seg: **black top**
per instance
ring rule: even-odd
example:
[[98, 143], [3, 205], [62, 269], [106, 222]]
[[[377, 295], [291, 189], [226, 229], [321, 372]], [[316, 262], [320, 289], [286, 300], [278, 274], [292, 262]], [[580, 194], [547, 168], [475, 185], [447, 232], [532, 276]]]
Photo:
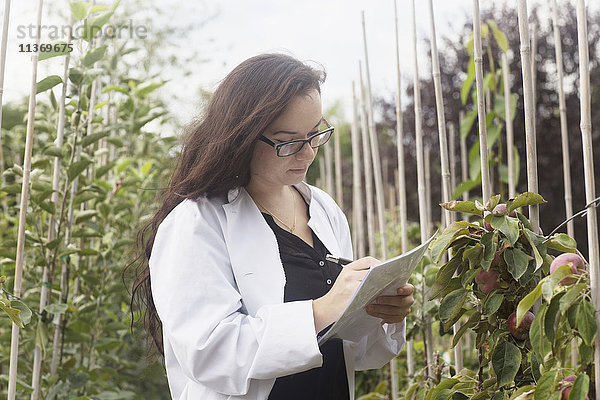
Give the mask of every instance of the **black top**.
[[[311, 229], [314, 248], [295, 235], [278, 226], [270, 214], [262, 213], [265, 219], [274, 232], [279, 246], [280, 255], [286, 279], [286, 284], [284, 290], [284, 302], [316, 299], [324, 295], [330, 290], [342, 267], [325, 259], [328, 250]], [[299, 373], [277, 378], [268, 400], [332, 400], [345, 400], [350, 398], [343, 349], [343, 342], [339, 339], [330, 339], [319, 347], [323, 357], [323, 363], [321, 367]], [[307, 204], [307, 216], [310, 217]]]

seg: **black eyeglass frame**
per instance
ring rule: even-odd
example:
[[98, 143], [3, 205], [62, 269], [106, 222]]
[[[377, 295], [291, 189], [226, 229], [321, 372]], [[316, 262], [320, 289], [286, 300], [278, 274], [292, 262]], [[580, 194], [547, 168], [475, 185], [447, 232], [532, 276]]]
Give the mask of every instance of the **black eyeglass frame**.
[[[307, 142], [310, 146], [310, 141], [315, 137], [326, 133], [331, 132], [331, 134], [328, 139], [324, 142], [316, 146], [311, 146], [312, 148], [316, 148], [321, 146], [325, 144], [331, 137], [333, 133], [335, 128], [322, 116], [322, 121], [326, 124], [327, 128], [312, 135], [306, 139], [297, 139], [280, 143], [275, 143], [263, 135], [261, 134], [258, 139], [271, 146], [275, 148], [278, 156], [281, 157], [287, 157], [300, 152]], [[302, 142], [302, 146], [300, 146], [298, 150], [292, 153], [284, 155], [280, 155], [280, 150], [284, 145]]]

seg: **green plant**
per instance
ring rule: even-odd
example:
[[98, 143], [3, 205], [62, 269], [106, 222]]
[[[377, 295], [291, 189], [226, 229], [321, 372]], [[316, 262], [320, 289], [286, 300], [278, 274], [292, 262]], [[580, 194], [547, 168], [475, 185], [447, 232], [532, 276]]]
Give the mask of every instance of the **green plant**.
[[[461, 221], [453, 223], [432, 242], [430, 249], [433, 261], [438, 262], [449, 248], [453, 255], [439, 270], [436, 276], [432, 298], [440, 298], [439, 317], [446, 330], [462, 318], [462, 326], [452, 339], [453, 346], [467, 330], [475, 331], [478, 354], [478, 367], [476, 371], [466, 369], [446, 378], [429, 391], [427, 398], [480, 399], [512, 399], [522, 396], [560, 398], [562, 387], [560, 381], [566, 375], [575, 374], [581, 378], [573, 385], [582, 400], [588, 392], [593, 356], [593, 342], [596, 332], [587, 273], [574, 274], [568, 262], [558, 266], [552, 275], [548, 272], [553, 259], [548, 250], [576, 253], [576, 242], [563, 233], [546, 238], [534, 232], [526, 217], [516, 210], [522, 207], [546, 202], [538, 194], [527, 192], [507, 201], [505, 210], [500, 213], [487, 213], [497, 206], [501, 196], [493, 196], [485, 206], [477, 202], [454, 201], [441, 205], [449, 210], [472, 214], [483, 218], [477, 223]], [[492, 268], [498, 273], [497, 287], [488, 292], [473, 282], [480, 273]], [[570, 343], [575, 338], [579, 343], [579, 366], [570, 365]], [[576, 281], [567, 286], [558, 284], [567, 277]], [[484, 215], [492, 230], [483, 228]], [[539, 308], [534, 304], [541, 298]], [[518, 333], [516, 328], [522, 324], [522, 328]], [[509, 216], [515, 210], [516, 217]]]

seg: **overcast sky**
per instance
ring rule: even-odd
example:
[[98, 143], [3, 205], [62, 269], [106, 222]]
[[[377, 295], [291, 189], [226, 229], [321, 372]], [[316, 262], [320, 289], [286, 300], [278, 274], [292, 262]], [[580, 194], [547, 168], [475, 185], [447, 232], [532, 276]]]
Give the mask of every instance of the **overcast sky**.
[[[294, 2], [277, 0], [207, 0], [195, 2], [191, 9], [187, 2], [164, 1], [164, 13], [156, 18], [156, 23], [184, 26], [188, 24], [199, 24], [210, 16], [215, 16], [187, 38], [182, 50], [195, 47], [203, 51], [202, 57], [210, 60], [199, 64], [192, 76], [184, 78], [179, 71], [165, 71], [165, 78], [172, 79], [163, 90], [172, 113], [184, 124], [199, 112], [198, 89], [212, 91], [231, 69], [247, 58], [263, 52], [284, 52], [305, 60], [313, 60], [322, 64], [329, 76], [321, 91], [325, 109], [340, 100], [346, 113], [346, 118], [350, 118], [352, 81], [359, 79], [358, 61], [364, 57], [361, 21], [361, 13], [364, 9], [369, 51], [369, 63], [373, 92], [390, 96], [396, 91], [396, 66], [394, 32], [394, 0], [307, 0]], [[12, 3], [5, 81], [4, 101], [14, 100], [28, 94], [31, 77], [31, 63], [28, 54], [17, 52], [20, 44], [34, 41], [18, 38], [18, 26], [35, 23], [36, 0], [22, 0]], [[435, 0], [434, 4], [438, 43], [440, 37], [456, 35], [466, 21], [472, 19], [472, 0]], [[401, 66], [405, 81], [412, 79], [413, 64], [412, 51], [411, 11], [410, 0], [398, 0], [398, 12]], [[430, 75], [429, 55], [424, 52], [423, 40], [429, 37], [429, 13], [427, 1], [417, 0], [417, 36], [421, 53], [419, 60], [421, 75]], [[40, 68], [37, 81], [50, 74], [62, 75], [62, 64], [46, 62]], [[43, 20], [59, 24], [66, 22], [53, 20], [47, 7], [56, 7], [64, 2], [47, 2]], [[482, 11], [492, 6], [492, 0], [479, 0]], [[550, 7], [543, 1], [542, 8]], [[153, 37], [150, 30], [148, 40]]]

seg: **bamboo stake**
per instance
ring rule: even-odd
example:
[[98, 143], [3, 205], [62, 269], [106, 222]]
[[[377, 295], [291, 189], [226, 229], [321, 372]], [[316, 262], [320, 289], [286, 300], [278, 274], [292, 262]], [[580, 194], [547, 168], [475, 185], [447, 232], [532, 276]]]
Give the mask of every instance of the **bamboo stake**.
[[[526, 145], [527, 175], [528, 191], [538, 193], [537, 164], [536, 139], [535, 136], [535, 121], [533, 115], [535, 112], [533, 101], [533, 88], [531, 84], [532, 78], [531, 73], [532, 69], [531, 65], [530, 46], [527, 24], [528, 19], [527, 12], [527, 4], [526, 0], [519, 0], [518, 5], [518, 12], [521, 49], [521, 57], [523, 80], [524, 106], [525, 120]], [[539, 213], [539, 205], [529, 206], [529, 218], [534, 232], [539, 233], [540, 228]]]
[[[459, 128], [459, 134], [461, 166], [461, 179], [463, 183], [468, 179], [468, 158], [467, 153], [466, 138], [463, 138]], [[464, 111], [459, 111], [459, 127], [461, 127], [464, 119]], [[463, 201], [469, 201], [469, 195], [468, 191], [464, 191], [462, 195]], [[461, 216], [464, 220], [468, 221], [470, 215], [465, 213]]]
[[455, 154], [456, 148], [456, 131], [454, 123], [449, 123], [449, 154], [450, 176], [450, 198], [456, 187], [456, 152]]
[[[406, 178], [403, 136], [403, 114], [401, 100], [402, 93], [399, 48], [399, 36], [397, 10], [397, 1], [394, 0], [395, 32], [396, 58], [397, 96], [396, 94], [396, 120], [397, 142], [398, 174], [398, 190], [399, 214], [401, 234], [401, 240], [402, 252], [408, 252], [407, 204], [406, 195]], [[407, 358], [407, 369], [410, 376], [414, 375], [414, 358], [413, 341], [408, 339], [406, 344]]]
[[[2, 144], [2, 136], [1, 132], [2, 120], [2, 110], [4, 86], [4, 77], [6, 56], [6, 52], [8, 36], [8, 30], [10, 14], [10, 0], [5, 0], [2, 35], [0, 47], [0, 184], [3, 180], [4, 164], [4, 152]], [[4, 215], [8, 215], [8, 204], [5, 198], [2, 201], [2, 206], [4, 211]]]
[[[36, 102], [37, 80], [37, 69], [39, 54], [37, 50], [32, 56], [32, 75], [30, 91], [25, 150], [24, 159], [22, 187], [20, 199], [19, 225], [17, 242], [14, 286], [13, 295], [19, 297], [21, 296], [22, 277], [25, 245], [26, 214], [27, 208], [33, 141]], [[16, 391], [19, 338], [20, 327], [14, 323], [12, 325], [11, 346], [9, 370], [8, 400], [15, 400]], [[36, 45], [35, 48], [39, 49], [43, 0], [38, 0], [36, 37], [35, 41]]]
[[531, 60], [532, 82], [532, 88], [533, 110], [534, 108], [533, 117], [533, 121], [534, 133], [535, 135], [536, 123], [536, 116], [537, 108], [536, 103], [537, 95], [537, 70], [536, 65], [537, 43], [537, 26], [535, 22], [531, 22], [530, 26], [531, 30]]
[[[559, 108], [560, 112], [561, 136], [562, 144], [563, 166], [564, 192], [566, 215], [566, 220], [573, 216], [571, 181], [570, 163], [568, 133], [567, 122], [567, 112], [564, 92], [563, 75], [562, 46], [560, 36], [560, 31], [558, 23], [558, 13], [556, 0], [552, 0], [553, 16], [553, 23], [556, 61], [558, 78]], [[567, 231], [568, 235], [574, 238], [574, 221], [572, 220], [567, 223]]]
[[474, 59], [476, 75], [476, 82], [479, 130], [480, 152], [483, 203], [487, 202], [491, 195], [490, 176], [488, 160], [487, 147], [486, 113], [485, 108], [485, 96], [483, 84], [483, 63], [481, 37], [481, 27], [479, 7], [479, 0], [473, 0], [473, 15], [474, 37]]
[[[63, 80], [61, 99], [59, 107], [59, 116], [57, 130], [56, 147], [62, 148], [64, 140], [65, 106], [66, 91], [68, 82], [68, 66], [70, 59], [70, 53], [66, 53], [65, 63], [62, 80]], [[40, 394], [40, 386], [39, 388], [41, 370], [41, 366], [43, 359], [43, 352], [40, 344], [36, 342], [34, 350], [34, 357], [32, 377], [32, 383], [33, 391], [31, 397], [34, 400], [38, 398]], [[52, 286], [53, 268], [50, 272], [47, 264], [43, 269], [43, 278], [40, 297], [39, 312], [42, 313], [48, 301], [48, 291]], [[53, 191], [51, 199], [57, 210], [59, 205], [58, 198], [61, 161], [61, 157], [55, 157], [53, 175]], [[56, 220], [54, 214], [51, 214], [48, 233], [48, 242], [55, 239]], [[73, 19], [71, 15], [70, 19], [67, 45], [71, 42]]]
[[6, 53], [8, 37], [8, 29], [10, 17], [10, 0], [5, 0], [4, 10], [4, 14], [0, 53], [0, 178], [4, 170], [4, 160], [2, 146], [1, 128], [2, 122], [2, 108], [3, 102], [4, 82], [4, 78], [6, 58]]
[[366, 89], [367, 93], [367, 112], [369, 135], [370, 140], [373, 166], [372, 164], [375, 187], [377, 206], [377, 213], [381, 243], [381, 255], [385, 261], [387, 258], [387, 227], [385, 221], [385, 214], [384, 193], [383, 189], [381, 161], [375, 127], [373, 112], [373, 103], [369, 69], [368, 50], [366, 36], [366, 30], [363, 10], [362, 15], [363, 38], [365, 62]]
[[[415, 135], [417, 159], [417, 189], [419, 201], [419, 216], [421, 228], [421, 243], [426, 242], [430, 230], [428, 226], [426, 196], [425, 178], [424, 173], [425, 172], [423, 148], [422, 115], [418, 68], [418, 60], [416, 30], [415, 1], [411, 0], [412, 18], [413, 48], [414, 73], [413, 75], [414, 97], [415, 127]], [[427, 370], [428, 375], [431, 379], [434, 375], [433, 348], [431, 321], [424, 312], [424, 335]], [[423, 279], [421, 290], [421, 295], [424, 303], [425, 297], [425, 283]]]
[[334, 194], [333, 187], [333, 157], [332, 150], [331, 146], [324, 146], [325, 162], [325, 178], [326, 192], [332, 195]]
[[[593, 151], [591, 117], [591, 106], [589, 60], [587, 33], [586, 6], [584, 0], [578, 0], [577, 5], [578, 40], [580, 84], [580, 111], [581, 119], [580, 126], [581, 130], [584, 164], [586, 201], [589, 205], [595, 198], [595, 181], [593, 157]], [[595, 310], [595, 318], [598, 329], [600, 330], [600, 289], [599, 285], [600, 265], [600, 255], [598, 245], [597, 207], [589, 207], [587, 214], [588, 241], [592, 304]], [[595, 367], [595, 391], [597, 397], [600, 392], [600, 346], [600, 335], [596, 335], [595, 340], [594, 363]]]
[[[569, 219], [573, 216], [570, 162], [568, 134], [567, 121], [567, 112], [564, 91], [563, 76], [562, 44], [560, 37], [560, 29], [558, 23], [558, 13], [556, 0], [552, 0], [553, 24], [555, 51], [555, 58], [557, 67], [560, 120], [563, 164], [563, 174], [564, 194], [566, 218], [569, 222], [567, 224], [567, 234], [573, 238], [575, 237], [574, 226], [574, 221]], [[577, 365], [577, 351], [576, 342], [575, 338], [572, 342], [571, 355], [571, 361], [573, 366]]]
[[432, 200], [431, 191], [431, 173], [430, 152], [430, 148], [428, 145], [424, 147], [424, 158], [425, 180], [425, 196], [426, 200], [427, 230], [427, 236], [429, 237], [433, 228], [433, 223], [431, 205]]
[[[442, 202], [449, 202], [451, 199], [452, 190], [451, 173], [450, 173], [444, 107], [444, 101], [442, 91], [442, 86], [436, 35], [433, 1], [429, 0], [430, 27], [431, 45], [432, 69], [432, 75], [434, 82], [438, 127], [438, 132], [440, 152], [440, 158], [442, 181]], [[457, 372], [463, 369], [462, 344], [460, 340], [454, 348], [454, 353]], [[454, 220], [454, 214], [444, 208], [442, 229], [451, 224]], [[460, 328], [460, 323], [456, 323], [453, 327], [455, 335]], [[452, 146], [451, 155], [455, 151]], [[453, 132], [451, 128], [451, 137], [453, 137]]]
[[506, 119], [507, 147], [507, 157], [508, 179], [509, 198], [514, 198], [516, 194], [514, 170], [515, 172], [514, 159], [514, 135], [511, 104], [511, 97], [509, 77], [509, 66], [507, 53], [503, 52], [502, 55], [502, 69], [504, 85], [505, 115]]
[[353, 80], [352, 84], [353, 106], [353, 117], [351, 133], [352, 141], [353, 186], [353, 212], [355, 224], [356, 230], [354, 234], [356, 241], [354, 248], [357, 249], [358, 258], [365, 257], [364, 224], [363, 216], [364, 214], [363, 208], [361, 171], [360, 140], [358, 114], [358, 101], [355, 89], [355, 83]]
[[373, 180], [371, 164], [371, 156], [370, 145], [368, 135], [368, 128], [367, 115], [365, 107], [366, 103], [366, 92], [362, 76], [362, 67], [359, 60], [359, 69], [361, 92], [361, 99], [360, 116], [364, 163], [365, 181], [366, 212], [367, 216], [368, 251], [368, 254], [374, 254], [376, 250], [375, 247], [375, 237], [374, 233], [375, 229], [374, 224], [374, 211], [372, 182]]
[[[362, 26], [364, 50], [367, 99], [367, 113], [369, 134], [372, 156], [372, 163], [373, 173], [375, 180], [375, 187], [377, 206], [377, 213], [380, 237], [381, 245], [380, 253], [383, 260], [388, 259], [387, 227], [385, 219], [385, 206], [383, 184], [382, 180], [381, 161], [375, 127], [373, 112], [373, 105], [369, 66], [368, 49], [365, 24], [364, 11], [361, 12], [362, 21]], [[398, 386], [396, 368], [396, 360], [394, 357], [390, 362], [390, 373], [392, 400], [398, 399]]]
[[325, 157], [321, 157], [319, 164], [319, 175], [320, 173], [318, 186], [322, 189], [326, 191], [327, 191], [326, 182], [325, 161]]
[[336, 199], [338, 204], [341, 209], [344, 209], [344, 204], [342, 184], [342, 162], [341, 158], [340, 137], [341, 132], [338, 132], [334, 137], [334, 149], [335, 167]]

